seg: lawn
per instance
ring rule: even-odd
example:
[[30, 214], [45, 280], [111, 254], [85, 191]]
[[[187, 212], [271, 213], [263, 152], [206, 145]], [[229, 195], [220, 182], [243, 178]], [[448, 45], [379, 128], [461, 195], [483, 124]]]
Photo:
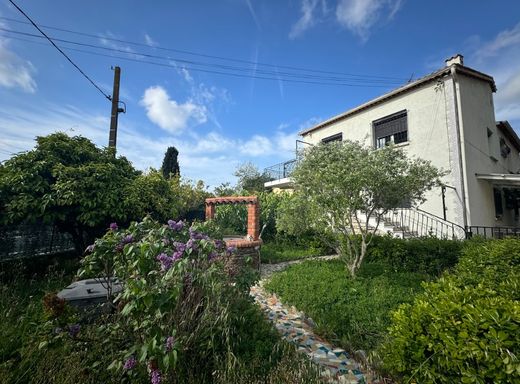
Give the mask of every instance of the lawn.
[[278, 294], [284, 303], [295, 306], [312, 318], [317, 325], [317, 332], [332, 342], [336, 343], [350, 351], [363, 350], [372, 351], [380, 344], [390, 323], [389, 313], [401, 303], [411, 302], [416, 294], [422, 290], [420, 282], [430, 280], [431, 276], [418, 272], [399, 272], [384, 263], [368, 263], [363, 266], [355, 279], [350, 278], [342, 261], [338, 260], [321, 261], [310, 260], [297, 265], [293, 265], [286, 270], [274, 275], [266, 286], [267, 289]]
[[323, 251], [320, 249], [312, 247], [307, 247], [302, 245], [298, 245], [287, 243], [268, 242], [262, 245], [260, 253], [261, 255], [261, 262], [270, 264], [302, 259], [303, 259], [315, 256], [320, 256], [324, 255]]

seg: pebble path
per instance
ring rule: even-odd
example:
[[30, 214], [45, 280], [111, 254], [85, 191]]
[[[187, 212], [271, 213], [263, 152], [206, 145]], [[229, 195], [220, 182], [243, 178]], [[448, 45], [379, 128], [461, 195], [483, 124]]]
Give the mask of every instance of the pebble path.
[[[293, 264], [299, 263], [309, 259], [273, 264], [261, 264], [261, 280], [251, 288], [251, 294], [269, 319], [285, 340], [295, 345], [300, 352], [304, 353], [314, 362], [323, 368], [322, 373], [331, 383], [366, 384], [374, 384], [379, 382], [373, 380], [370, 374], [363, 373], [359, 363], [353, 360], [345, 350], [335, 347], [330, 343], [316, 335], [313, 330], [315, 323], [294, 307], [285, 306], [275, 295], [268, 292], [264, 289], [264, 285], [269, 279], [273, 273], [278, 272]], [[328, 260], [338, 256], [323, 256], [310, 259], [315, 260]]]

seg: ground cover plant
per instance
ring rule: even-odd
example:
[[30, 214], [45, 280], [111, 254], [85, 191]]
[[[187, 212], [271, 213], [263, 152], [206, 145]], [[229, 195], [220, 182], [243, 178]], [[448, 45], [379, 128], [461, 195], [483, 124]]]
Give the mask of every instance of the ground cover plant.
[[272, 242], [267, 242], [262, 245], [260, 252], [261, 258], [261, 262], [271, 264], [303, 259], [311, 257], [323, 255], [323, 249], [302, 245], [297, 245], [293, 243], [285, 242]]
[[386, 369], [402, 381], [424, 383], [520, 383], [520, 280], [520, 239], [469, 242], [465, 248], [458, 264], [453, 271], [444, 275], [437, 281], [426, 284], [424, 292], [418, 295], [412, 303], [404, 304], [394, 312], [388, 338], [381, 351]]
[[266, 288], [278, 294], [285, 303], [292, 305], [303, 311], [315, 321], [321, 334], [341, 345], [352, 352], [361, 349], [367, 352], [374, 351], [383, 340], [391, 320], [390, 312], [402, 303], [411, 302], [416, 294], [422, 291], [421, 283], [437, 278], [444, 270], [453, 267], [457, 262], [463, 243], [459, 241], [424, 238], [406, 240], [393, 238], [388, 236], [376, 236], [366, 258], [366, 264], [362, 266], [356, 278], [345, 278], [344, 265], [340, 260], [322, 261], [310, 261], [292, 266], [285, 271], [274, 275]]

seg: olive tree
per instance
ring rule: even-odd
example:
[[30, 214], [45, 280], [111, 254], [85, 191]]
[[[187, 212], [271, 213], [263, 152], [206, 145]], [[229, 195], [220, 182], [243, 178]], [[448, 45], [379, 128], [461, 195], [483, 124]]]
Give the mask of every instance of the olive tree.
[[[296, 186], [296, 195], [293, 200], [301, 206], [305, 205], [307, 209], [299, 211], [307, 216], [305, 220], [300, 217], [298, 228], [302, 229], [305, 223], [328, 236], [333, 242], [332, 246], [346, 263], [352, 277], [360, 267], [366, 254], [367, 249], [383, 217], [389, 210], [402, 206], [403, 201], [415, 204], [424, 201], [425, 193], [440, 183], [441, 172], [427, 161], [420, 159], [409, 159], [401, 149], [390, 146], [379, 149], [364, 146], [357, 142], [344, 141], [340, 143], [320, 144], [308, 150], [305, 156], [298, 164], [292, 176]], [[376, 226], [368, 225], [375, 219]]]

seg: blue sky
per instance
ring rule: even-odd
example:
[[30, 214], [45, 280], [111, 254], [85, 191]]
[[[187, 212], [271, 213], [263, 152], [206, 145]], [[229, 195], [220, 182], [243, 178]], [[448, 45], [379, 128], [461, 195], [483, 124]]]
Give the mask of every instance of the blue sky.
[[[122, 67], [121, 98], [127, 104], [127, 113], [119, 116], [118, 153], [127, 156], [138, 169], [159, 168], [166, 148], [173, 144], [180, 150], [181, 175], [194, 180], [202, 179], [212, 187], [226, 181], [234, 182], [233, 172], [239, 164], [249, 161], [261, 168], [292, 158], [297, 134], [300, 130], [386, 92], [413, 78], [418, 78], [443, 66], [445, 59], [456, 53], [464, 54], [466, 65], [492, 75], [499, 87], [495, 97], [497, 119], [507, 119], [520, 131], [520, 2], [514, 1], [309, 0], [274, 1], [234, 0], [210, 1], [105, 1], [17, 0], [18, 4], [52, 37], [92, 46], [88, 47], [62, 42], [57, 44], [109, 95], [113, 76], [111, 65]], [[0, 161], [33, 146], [35, 136], [59, 131], [86, 136], [102, 147], [108, 143], [110, 103], [53, 48], [42, 39], [18, 33], [38, 34], [32, 26], [15, 21], [26, 21], [7, 0], [0, 0]], [[92, 37], [47, 28], [59, 28], [98, 36]], [[162, 65], [150, 65], [143, 61], [153, 61]], [[138, 43], [142, 45], [119, 42], [113, 39]]]

